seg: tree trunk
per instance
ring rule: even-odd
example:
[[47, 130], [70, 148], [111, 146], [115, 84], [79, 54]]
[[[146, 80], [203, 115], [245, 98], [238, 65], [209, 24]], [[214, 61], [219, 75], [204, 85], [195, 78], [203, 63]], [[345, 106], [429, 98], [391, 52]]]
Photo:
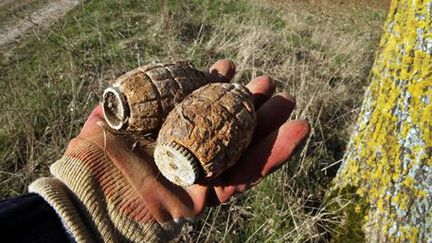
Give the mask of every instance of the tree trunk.
[[360, 115], [349, 144], [347, 152], [329, 194], [330, 198], [339, 203], [339, 209], [346, 215], [343, 225], [335, 237], [335, 241], [356, 241], [361, 239], [373, 242], [399, 242], [408, 241], [432, 242], [432, 139], [431, 135], [432, 125], [432, 1], [412, 0], [394, 0], [390, 8], [380, 45], [371, 74], [371, 82], [365, 96]]

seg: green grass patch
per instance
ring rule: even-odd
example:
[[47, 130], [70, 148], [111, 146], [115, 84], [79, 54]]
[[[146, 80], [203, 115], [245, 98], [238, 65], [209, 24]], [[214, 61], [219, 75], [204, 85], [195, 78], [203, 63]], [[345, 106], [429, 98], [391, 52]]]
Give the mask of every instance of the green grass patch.
[[365, 8], [354, 11], [350, 8], [336, 10], [317, 7], [313, 5], [275, 1], [262, 2], [241, 0], [213, 1], [120, 1], [108, 0], [104, 1], [88, 1], [73, 10], [38, 37], [31, 37], [19, 45], [11, 56], [2, 56], [0, 68], [0, 135], [0, 197], [5, 198], [23, 193], [30, 182], [39, 177], [48, 175], [48, 166], [62, 155], [69, 140], [76, 136], [86, 117], [99, 100], [101, 92], [110, 80], [131, 69], [151, 62], [190, 58], [199, 68], [205, 69], [219, 58], [232, 58], [237, 65], [236, 81], [245, 83], [258, 75], [267, 74], [277, 81], [279, 91], [287, 91], [297, 97], [297, 109], [291, 117], [308, 119], [312, 125], [312, 135], [299, 155], [254, 190], [232, 202], [209, 210], [200, 221], [185, 228], [180, 239], [192, 241], [260, 242], [327, 241], [329, 228], [337, 221], [326, 211], [322, 199], [340, 160], [361, 100], [380, 33], [379, 29], [368, 26], [381, 26], [385, 13]]

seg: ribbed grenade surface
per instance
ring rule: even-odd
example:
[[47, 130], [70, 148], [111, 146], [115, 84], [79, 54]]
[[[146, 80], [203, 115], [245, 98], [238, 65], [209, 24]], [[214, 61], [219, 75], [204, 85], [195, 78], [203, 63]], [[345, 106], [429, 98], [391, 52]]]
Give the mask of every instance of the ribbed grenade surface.
[[103, 107], [104, 115], [109, 126], [116, 131], [122, 133], [156, 135], [165, 118], [170, 110], [186, 96], [198, 88], [208, 83], [217, 81], [217, 77], [213, 77], [207, 73], [195, 69], [189, 61], [179, 61], [171, 63], [146, 65], [125, 73], [114, 81], [111, 86], [104, 91], [103, 98]]
[[200, 88], [187, 97], [170, 112], [160, 130], [155, 151], [155, 161], [161, 173], [174, 183], [184, 186], [192, 184], [203, 178], [212, 178], [217, 176], [235, 163], [246, 149], [250, 143], [256, 123], [256, 117], [252, 95], [245, 86], [239, 84], [213, 83]]

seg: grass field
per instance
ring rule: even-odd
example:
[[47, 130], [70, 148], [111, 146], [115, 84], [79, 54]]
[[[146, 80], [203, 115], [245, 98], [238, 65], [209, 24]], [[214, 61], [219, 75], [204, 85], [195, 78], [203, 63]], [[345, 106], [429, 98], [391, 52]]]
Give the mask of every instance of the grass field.
[[[362, 99], [386, 14], [386, 8], [382, 4], [326, 3], [269, 0], [265, 1], [227, 0], [205, 1], [134, 1], [109, 0], [84, 2], [40, 35], [32, 35], [18, 44], [12, 55], [3, 55], [0, 62], [0, 167], [0, 197], [4, 198], [24, 193], [28, 184], [36, 178], [48, 174], [48, 166], [63, 154], [68, 141], [76, 135], [88, 114], [99, 100], [101, 92], [110, 80], [130, 69], [150, 62], [184, 58], [191, 59], [197, 67], [204, 69], [219, 58], [231, 58], [237, 65], [238, 72], [234, 81], [245, 83], [258, 75], [267, 74], [277, 80], [279, 92], [285, 90], [297, 97], [297, 109], [291, 117], [308, 119], [312, 125], [312, 133], [303, 150], [285, 166], [254, 189], [224, 205], [208, 210], [201, 220], [185, 227], [178, 241], [201, 242], [312, 242], [327, 241], [330, 233], [341, 219], [327, 211], [328, 204], [323, 202], [324, 194], [339, 165]], [[0, 8], [0, 27], [7, 25], [8, 11]], [[48, 1], [34, 1], [35, 7]]]

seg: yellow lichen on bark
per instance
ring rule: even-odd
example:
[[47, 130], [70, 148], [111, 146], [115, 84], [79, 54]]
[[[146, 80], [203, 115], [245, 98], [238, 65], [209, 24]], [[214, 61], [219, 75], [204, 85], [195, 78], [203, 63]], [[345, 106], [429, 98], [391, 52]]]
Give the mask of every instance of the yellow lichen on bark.
[[334, 181], [332, 192], [346, 193], [347, 186], [356, 193], [356, 212], [364, 212], [359, 208], [367, 208], [363, 216], [362, 229], [366, 238], [374, 242], [432, 241], [432, 161], [431, 157], [432, 149], [431, 131], [432, 127], [432, 1], [410, 0], [395, 0], [391, 5], [377, 56], [371, 72], [371, 82], [366, 94], [360, 115], [352, 136], [342, 165]]

